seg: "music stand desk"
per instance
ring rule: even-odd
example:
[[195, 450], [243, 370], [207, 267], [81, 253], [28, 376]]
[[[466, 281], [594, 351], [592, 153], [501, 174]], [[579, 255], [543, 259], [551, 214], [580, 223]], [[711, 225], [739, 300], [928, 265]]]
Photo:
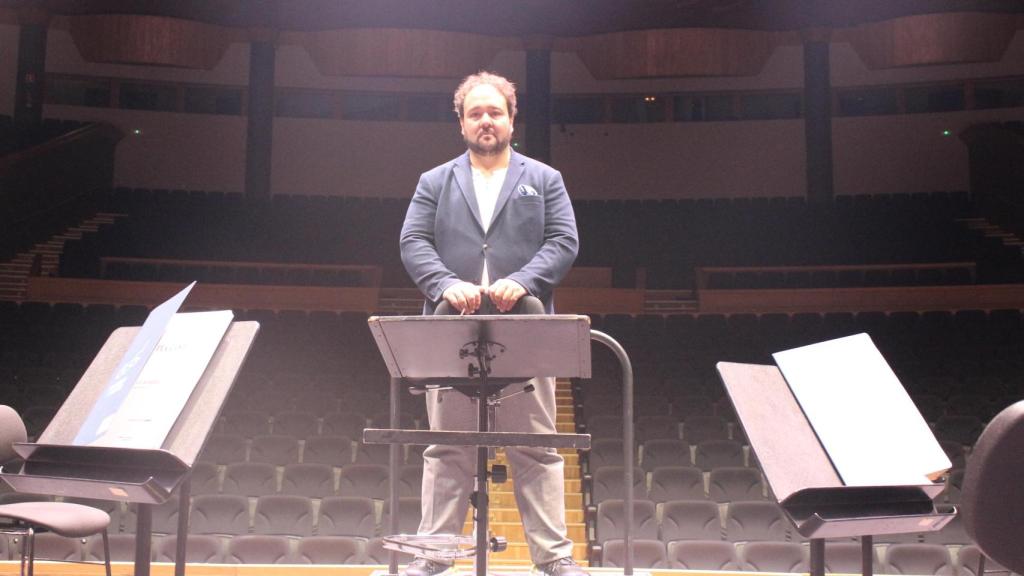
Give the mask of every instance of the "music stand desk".
[[13, 448], [26, 460], [18, 473], [0, 473], [0, 477], [16, 491], [134, 503], [138, 504], [138, 523], [136, 534], [135, 576], [148, 576], [150, 569], [150, 554], [152, 523], [152, 506], [165, 502], [177, 488], [182, 494], [175, 575], [183, 575], [188, 511], [188, 481], [192, 467], [217, 419], [259, 329], [258, 322], [247, 321], [231, 323], [203, 374], [161, 446], [152, 449], [75, 446], [73, 441], [97, 400], [104, 392], [112, 374], [138, 332], [139, 327], [122, 327], [113, 332], [36, 443], [18, 443]]

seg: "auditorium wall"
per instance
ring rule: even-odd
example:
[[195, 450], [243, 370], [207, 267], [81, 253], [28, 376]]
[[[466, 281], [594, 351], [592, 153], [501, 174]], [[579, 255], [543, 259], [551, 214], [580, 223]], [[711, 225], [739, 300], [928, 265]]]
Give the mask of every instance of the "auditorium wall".
[[14, 86], [17, 73], [18, 41], [18, 26], [6, 24], [0, 24], [0, 114], [7, 115], [13, 115], [15, 102], [15, 93]]
[[[552, 163], [562, 171], [575, 197], [659, 198], [678, 197], [797, 195], [805, 193], [803, 120], [556, 125], [552, 127]], [[275, 118], [271, 188], [277, 193], [409, 196], [419, 173], [463, 149], [455, 121], [409, 123]], [[1022, 107], [994, 110], [834, 118], [835, 191], [840, 194], [962, 190], [968, 187], [967, 150], [955, 134], [975, 122], [1024, 119]], [[46, 116], [112, 122], [128, 134], [116, 151], [115, 182], [121, 186], [241, 191], [244, 185], [245, 119], [241, 117], [87, 108], [47, 105]], [[552, 54], [552, 88], [556, 94], [642, 93], [648, 92], [799, 89], [803, 82], [801, 46], [777, 47], [758, 76], [743, 78], [698, 78], [597, 81], [574, 53]], [[50, 30], [47, 69], [55, 73], [242, 86], [247, 84], [248, 44], [232, 44], [220, 63], [210, 71], [84, 63], [66, 30]], [[832, 44], [832, 82], [835, 87], [861, 86], [1024, 75], [1024, 34], [1018, 34], [1003, 59], [998, 63], [869, 70], [847, 43]], [[321, 75], [302, 47], [285, 44], [278, 48], [275, 83], [280, 87], [344, 90], [448, 92], [455, 80], [331, 77]], [[526, 74], [523, 52], [501, 52], [489, 66], [522, 84]], [[6, 50], [0, 54], [0, 73], [13, 78], [16, 63]], [[14, 26], [1, 26], [0, 48], [17, 43]], [[13, 89], [0, 82], [0, 106], [13, 107]], [[530, 127], [520, 123], [516, 128], [519, 141]]]

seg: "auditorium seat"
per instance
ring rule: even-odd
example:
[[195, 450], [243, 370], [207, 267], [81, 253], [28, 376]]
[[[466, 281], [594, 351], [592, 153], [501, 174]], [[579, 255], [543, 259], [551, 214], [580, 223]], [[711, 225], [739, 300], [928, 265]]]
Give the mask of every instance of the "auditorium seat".
[[746, 571], [758, 572], [809, 573], [809, 555], [806, 547], [794, 542], [772, 541], [758, 541], [754, 542], [748, 542], [741, 547], [740, 554], [742, 565], [742, 569]]
[[[375, 564], [388, 565], [390, 551], [383, 547], [383, 542], [381, 537], [375, 537], [368, 540], [364, 547], [364, 563], [371, 564]], [[399, 563], [406, 564], [413, 560], [413, 555], [402, 552], [397, 553]]]
[[422, 492], [423, 465], [421, 461], [419, 464], [406, 464], [401, 466], [399, 474], [399, 484], [398, 486], [399, 496], [420, 497]]
[[281, 482], [281, 493], [286, 494], [304, 496], [312, 498], [323, 498], [335, 494], [334, 471], [329, 464], [313, 463], [306, 463], [293, 463], [284, 467]]
[[270, 534], [292, 536], [310, 536], [313, 532], [314, 513], [311, 499], [305, 496], [286, 494], [261, 495], [257, 500], [253, 518], [253, 532], [257, 534]]
[[765, 500], [766, 501], [732, 501], [727, 505], [725, 517], [725, 527], [727, 539], [733, 542], [762, 541], [786, 541], [790, 539], [791, 524], [777, 503]]
[[246, 461], [248, 457], [248, 443], [245, 437], [235, 434], [228, 434], [214, 433], [209, 436], [198, 457], [199, 460], [219, 464], [226, 464], [230, 462]]
[[261, 435], [252, 438], [249, 455], [249, 462], [265, 462], [278, 466], [282, 466], [299, 461], [299, 443], [296, 437], [277, 435]]
[[338, 487], [338, 494], [342, 496], [358, 496], [382, 500], [388, 497], [388, 467], [377, 464], [351, 464], [341, 468]]
[[325, 498], [321, 501], [317, 522], [317, 533], [322, 536], [337, 536], [356, 537], [366, 539], [374, 536], [376, 523], [373, 500], [368, 497], [339, 496]]
[[272, 434], [276, 435], [291, 436], [297, 438], [304, 438], [317, 435], [319, 432], [319, 425], [317, 417], [314, 413], [294, 410], [279, 412], [274, 414], [272, 421]]
[[360, 564], [363, 560], [365, 541], [361, 539], [342, 536], [314, 536], [298, 539], [294, 562], [301, 564], [328, 565]]
[[[632, 541], [632, 567], [643, 569], [665, 569], [669, 568], [665, 544], [658, 540], [654, 539], [637, 538]], [[624, 566], [625, 558], [625, 541], [621, 539], [614, 539], [606, 542], [602, 550], [601, 561], [601, 568], [620, 568]]]
[[641, 452], [641, 465], [646, 470], [653, 470], [659, 467], [672, 466], [688, 466], [693, 465], [689, 443], [676, 439], [653, 439], [644, 441]]
[[763, 485], [760, 471], [754, 468], [742, 467], [725, 467], [714, 469], [710, 472], [708, 486], [709, 498], [720, 503], [749, 500], [759, 500], [764, 499], [763, 490]]
[[217, 493], [221, 491], [221, 484], [220, 473], [217, 465], [211, 462], [196, 461], [191, 468], [190, 483], [190, 494]]
[[710, 440], [697, 444], [695, 448], [694, 465], [709, 473], [711, 469], [721, 467], [741, 467], [746, 465], [743, 444], [733, 440]]
[[[211, 535], [188, 534], [186, 542], [186, 563], [191, 564], [197, 563], [204, 564], [219, 564], [224, 562], [224, 555], [225, 541], [219, 537]], [[153, 560], [157, 562], [174, 562], [176, 557], [177, 535], [171, 534], [155, 539], [153, 547]]]
[[225, 468], [221, 491], [225, 494], [230, 494], [255, 497], [278, 492], [277, 468], [272, 464], [264, 462], [235, 462], [228, 464]]
[[907, 574], [918, 575], [951, 576], [955, 573], [955, 567], [949, 551], [945, 546], [937, 544], [907, 543], [890, 544], [886, 549], [883, 570], [888, 574]]
[[291, 552], [291, 546], [290, 539], [284, 536], [260, 534], [247, 534], [234, 537], [228, 540], [227, 547], [224, 557], [224, 563], [229, 564], [292, 564], [296, 561]]
[[[623, 441], [619, 438], [599, 438], [592, 441], [590, 450], [581, 452], [581, 456], [585, 455], [585, 459], [588, 467], [586, 471], [591, 472], [596, 469], [605, 466], [620, 466], [624, 465], [624, 448]], [[634, 456], [638, 455], [638, 451], [634, 451]]]
[[[957, 552], [957, 573], [961, 576], [978, 576], [978, 570], [981, 553], [976, 545], [972, 544], [959, 548]], [[986, 574], [1013, 574], [1007, 569], [991, 559], [986, 558], [984, 568]]]
[[337, 436], [346, 436], [350, 438], [362, 438], [363, 430], [367, 427], [368, 423], [367, 417], [363, 414], [349, 411], [327, 413], [323, 418], [321, 434], [326, 436], [330, 435]]
[[[597, 545], [602, 547], [607, 540], [625, 538], [626, 521], [625, 516], [626, 509], [624, 500], [618, 499], [608, 499], [599, 503], [593, 520], [594, 532], [594, 541]], [[633, 503], [633, 513], [632, 536], [639, 539], [658, 539], [658, 527], [655, 502], [649, 500], [635, 499]]]
[[[622, 499], [625, 495], [623, 483], [624, 479], [624, 470], [622, 466], [604, 466], [593, 471], [590, 489], [590, 501], [595, 507], [605, 500], [612, 499]], [[641, 499], [646, 497], [646, 492], [645, 470], [639, 467], [633, 467], [634, 483], [633, 490], [634, 498]]]
[[694, 540], [678, 540], [667, 543], [667, 554], [670, 567], [674, 569], [705, 571], [709, 570], [722, 571], [741, 571], [740, 561], [733, 543], [722, 541]]
[[[135, 534], [121, 533], [112, 533], [107, 536], [111, 562], [133, 562], [135, 557], [136, 539]], [[101, 535], [94, 535], [85, 541], [83, 549], [85, 561], [102, 563], [104, 558], [103, 539]]]
[[205, 534], [238, 535], [248, 533], [250, 528], [249, 505], [248, 500], [245, 496], [237, 494], [206, 494], [198, 495], [193, 498], [189, 521], [189, 534]]
[[[674, 416], [665, 415], [663, 416], [656, 416], [638, 417], [634, 427], [635, 438], [639, 442], [658, 439], [673, 439], [675, 440], [680, 438], [679, 427], [679, 419]], [[667, 407], [669, 403], [666, 401], [662, 403]], [[621, 438], [621, 427], [619, 430]]]
[[[399, 528], [398, 533], [405, 534], [415, 534], [420, 524], [422, 507], [419, 495], [415, 496], [404, 496], [399, 498]], [[380, 524], [382, 533], [386, 535], [391, 534], [390, 529], [390, 499], [384, 499], [381, 520]]]
[[352, 464], [354, 457], [352, 440], [345, 436], [317, 436], [306, 438], [304, 445], [302, 459], [304, 463], [324, 464], [336, 467], [340, 467]]
[[729, 439], [729, 435], [727, 423], [720, 416], [708, 415], [703, 416], [697, 415], [686, 419], [683, 423], [683, 439], [692, 444], [697, 444], [708, 440]]
[[672, 500], [664, 503], [660, 528], [660, 537], [662, 541], [668, 543], [678, 540], [721, 540], [724, 536], [718, 505], [714, 502], [709, 500]]
[[699, 468], [688, 466], [658, 466], [651, 473], [648, 497], [657, 503], [661, 503], [673, 500], [684, 500], [703, 499], [707, 497], [704, 476]]

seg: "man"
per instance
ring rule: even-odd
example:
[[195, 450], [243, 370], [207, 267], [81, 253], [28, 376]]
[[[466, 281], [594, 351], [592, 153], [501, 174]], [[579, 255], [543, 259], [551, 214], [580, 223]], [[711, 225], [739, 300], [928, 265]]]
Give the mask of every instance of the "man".
[[[553, 313], [552, 290], [570, 268], [579, 249], [574, 214], [560, 174], [552, 168], [514, 152], [510, 147], [516, 111], [515, 87], [503, 77], [484, 72], [467, 77], [455, 91], [453, 103], [468, 150], [459, 157], [422, 174], [408, 210], [400, 239], [403, 264], [426, 298], [424, 312], [430, 315], [443, 300], [459, 313], [470, 314], [491, 308], [498, 313], [509, 312], [526, 294], [540, 299], [547, 313]], [[515, 496], [523, 521], [535, 572], [548, 576], [586, 576], [572, 558], [572, 543], [566, 536], [564, 501], [563, 459], [553, 448], [506, 448], [513, 475]], [[435, 445], [425, 449], [420, 534], [460, 534], [466, 516], [475, 473], [475, 451], [472, 447]], [[534, 378], [535, 391], [504, 400], [495, 415], [495, 430], [556, 433], [554, 383], [552, 378]], [[475, 402], [460, 393], [430, 391], [427, 395], [427, 409], [431, 430], [477, 430]], [[419, 557], [406, 568], [405, 576], [438, 576], [451, 566]]]

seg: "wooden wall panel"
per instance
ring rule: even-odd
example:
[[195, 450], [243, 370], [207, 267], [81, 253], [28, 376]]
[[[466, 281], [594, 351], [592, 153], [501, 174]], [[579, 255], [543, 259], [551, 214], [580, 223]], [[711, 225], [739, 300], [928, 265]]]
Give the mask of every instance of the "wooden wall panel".
[[910, 16], [872, 23], [845, 30], [835, 40], [847, 39], [869, 69], [879, 69], [912, 66], [974, 62], [994, 62], [1001, 59], [1016, 32], [1017, 18], [1013, 15], [990, 13], [943, 13]]
[[455, 32], [413, 29], [344, 29], [302, 33], [282, 33], [282, 42], [295, 43], [304, 46], [320, 72], [328, 76], [377, 76], [458, 78], [485, 68], [501, 50], [518, 48], [520, 42], [502, 38]]
[[751, 76], [759, 73], [776, 45], [775, 35], [770, 32], [749, 30], [686, 28], [620, 32], [556, 41], [556, 49], [576, 51], [590, 72], [599, 80], [633, 78], [698, 76]]
[[155, 16], [137, 15], [89, 15], [68, 17], [70, 33], [79, 51], [85, 60], [96, 62], [166, 66], [200, 69], [212, 69], [220, 61], [233, 37], [238, 35], [218, 26], [194, 21]]

